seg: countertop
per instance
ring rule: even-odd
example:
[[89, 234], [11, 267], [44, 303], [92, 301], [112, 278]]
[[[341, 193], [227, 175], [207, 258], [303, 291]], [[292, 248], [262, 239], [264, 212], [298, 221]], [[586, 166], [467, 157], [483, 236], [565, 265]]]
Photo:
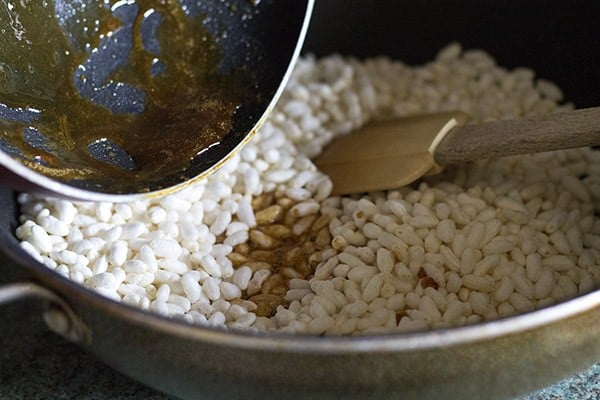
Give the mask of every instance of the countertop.
[[[99, 400], [111, 399], [116, 400], [174, 400], [175, 398], [158, 392], [133, 381], [99, 362], [76, 346], [49, 331], [41, 319], [38, 307], [30, 303], [19, 303], [0, 307], [0, 400], [70, 400], [74, 399]], [[522, 397], [517, 400], [600, 400], [600, 362], [584, 372], [559, 382], [552, 386]]]

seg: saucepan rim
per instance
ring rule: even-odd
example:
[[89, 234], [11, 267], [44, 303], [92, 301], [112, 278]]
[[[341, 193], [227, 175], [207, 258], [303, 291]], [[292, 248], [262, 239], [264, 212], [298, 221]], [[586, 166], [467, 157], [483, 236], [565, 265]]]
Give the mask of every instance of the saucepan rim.
[[[331, 354], [408, 352], [434, 350], [496, 339], [500, 337], [519, 334], [523, 332], [542, 328], [594, 310], [600, 311], [600, 289], [558, 303], [554, 305], [509, 317], [463, 326], [416, 332], [397, 332], [370, 334], [351, 336], [319, 336], [308, 334], [295, 334], [273, 331], [252, 331], [240, 329], [193, 325], [183, 320], [171, 318], [110, 299], [51, 270], [35, 259], [19, 246], [11, 231], [3, 233], [5, 239], [0, 241], [0, 250], [16, 263], [15, 268], [23, 267], [34, 271], [36, 279], [41, 284], [54, 290], [78, 311], [77, 305], [83, 302], [102, 311], [113, 318], [125, 319], [131, 323], [145, 326], [155, 331], [188, 339], [201, 341], [215, 345], [263, 351], [270, 351]], [[86, 314], [79, 316], [85, 324]]]

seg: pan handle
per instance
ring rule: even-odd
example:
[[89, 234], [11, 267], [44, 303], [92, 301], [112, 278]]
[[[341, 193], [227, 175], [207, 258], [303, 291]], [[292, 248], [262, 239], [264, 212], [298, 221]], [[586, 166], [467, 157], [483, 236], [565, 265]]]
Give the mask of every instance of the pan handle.
[[52, 291], [34, 282], [18, 282], [4, 285], [0, 285], [0, 305], [6, 304], [25, 299], [39, 299], [48, 302], [48, 307], [43, 314], [43, 319], [50, 330], [64, 337], [68, 340], [78, 344], [87, 345], [91, 343], [91, 331], [88, 326], [84, 323], [67, 303], [60, 297]]

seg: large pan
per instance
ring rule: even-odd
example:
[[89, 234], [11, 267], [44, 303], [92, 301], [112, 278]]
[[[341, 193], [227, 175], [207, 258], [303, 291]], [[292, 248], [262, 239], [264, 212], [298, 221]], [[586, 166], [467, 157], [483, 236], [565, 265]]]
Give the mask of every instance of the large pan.
[[[50, 271], [22, 251], [12, 233], [17, 223], [17, 208], [12, 191], [2, 190], [0, 194], [0, 248], [15, 263], [2, 272], [16, 282], [0, 288], [0, 302], [28, 296], [44, 298], [50, 305], [46, 320], [53, 329], [72, 340], [107, 364], [131, 377], [163, 391], [185, 398], [264, 398], [265, 393], [274, 398], [343, 398], [464, 399], [478, 398], [495, 399], [507, 398], [539, 387], [583, 369], [600, 359], [600, 290], [555, 306], [507, 319], [466, 327], [422, 333], [336, 338], [244, 333], [194, 327], [110, 301]], [[361, 56], [385, 53], [413, 62], [423, 62], [448, 40], [460, 40], [468, 47], [488, 48], [505, 66], [530, 65], [537, 69], [543, 77], [557, 81], [578, 106], [600, 105], [598, 54], [595, 48], [596, 26], [600, 13], [596, 2], [481, 2], [435, 1], [410, 2], [369, 2], [327, 0], [317, 4], [306, 48], [321, 54], [336, 50]]]

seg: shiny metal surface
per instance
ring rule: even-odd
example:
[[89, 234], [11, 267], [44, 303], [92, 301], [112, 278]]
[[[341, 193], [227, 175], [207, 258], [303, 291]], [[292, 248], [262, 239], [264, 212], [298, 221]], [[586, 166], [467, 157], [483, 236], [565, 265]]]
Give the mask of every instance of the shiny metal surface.
[[49, 328], [54, 332], [77, 344], [89, 345], [91, 341], [91, 332], [88, 326], [84, 324], [73, 310], [65, 301], [53, 292], [46, 288], [38, 284], [31, 282], [18, 282], [0, 286], [0, 306], [18, 301], [22, 301], [30, 299], [41, 300], [49, 304], [43, 315], [44, 320]]

